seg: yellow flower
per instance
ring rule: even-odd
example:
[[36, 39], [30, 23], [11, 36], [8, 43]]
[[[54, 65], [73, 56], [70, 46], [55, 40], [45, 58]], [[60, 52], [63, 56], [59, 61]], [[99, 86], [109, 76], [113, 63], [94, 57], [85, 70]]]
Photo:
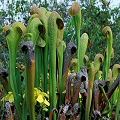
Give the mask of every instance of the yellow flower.
[[14, 103], [14, 97], [12, 92], [8, 92], [8, 94], [0, 100], [3, 101], [9, 101], [10, 103]]
[[44, 101], [43, 96], [40, 94], [37, 99], [38, 102], [41, 103]]
[[44, 103], [48, 106], [50, 106], [50, 103], [45, 99]]

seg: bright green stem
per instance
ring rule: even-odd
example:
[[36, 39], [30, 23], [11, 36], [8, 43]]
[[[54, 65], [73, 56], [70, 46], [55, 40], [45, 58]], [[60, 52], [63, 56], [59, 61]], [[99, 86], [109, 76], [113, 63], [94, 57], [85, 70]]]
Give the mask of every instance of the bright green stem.
[[83, 59], [81, 62], [80, 59], [81, 61], [81, 56], [80, 56], [82, 52], [81, 49], [82, 51], [81, 44], [80, 36], [81, 22], [81, 10], [80, 6], [78, 2], [74, 2], [74, 3], [70, 9], [69, 8], [68, 12], [73, 18], [76, 32], [76, 37], [78, 49], [78, 71], [80, 71], [80, 69]]
[[[50, 82], [49, 80], [50, 86], [50, 111], [54, 108], [56, 108], [56, 45], [57, 35], [57, 31], [56, 18], [55, 20], [56, 16], [53, 12], [52, 14], [51, 12], [51, 15], [49, 19], [48, 28], [49, 42], [50, 40], [49, 44], [50, 54]], [[55, 17], [54, 19], [53, 13], [55, 16]]]
[[50, 56], [50, 64], [49, 62], [50, 66], [50, 82], [49, 80], [50, 86], [50, 95], [49, 93], [50, 97], [50, 111], [54, 108], [56, 108], [56, 49], [57, 37], [58, 29], [63, 29], [63, 21], [62, 21], [60, 16], [59, 16], [57, 12], [53, 11], [50, 16], [49, 18], [48, 27], [49, 44]]
[[76, 16], [78, 15], [74, 16], [73, 17], [74, 22], [76, 33], [77, 44], [79, 47], [80, 43], [80, 30], [81, 26], [80, 22], [81, 20], [81, 16]]
[[88, 90], [88, 96], [86, 102], [86, 109], [85, 116], [85, 120], [89, 120], [89, 116], [91, 104], [92, 98], [92, 93], [94, 80], [94, 65], [91, 63], [90, 63], [89, 76]]
[[44, 71], [44, 92], [46, 92], [47, 93], [48, 88], [47, 90], [48, 84], [48, 78], [47, 80], [48, 72], [48, 48], [49, 44], [48, 39], [49, 41], [48, 36], [48, 28], [46, 28], [46, 36], [45, 34], [46, 45], [43, 49], [43, 60], [44, 58], [43, 63], [43, 65], [44, 69], [43, 67]]
[[[80, 67], [82, 66], [83, 60], [81, 57], [81, 53], [83, 53], [82, 48], [84, 46], [81, 46], [82, 43], [80, 39], [80, 35], [81, 23], [81, 9], [78, 14], [75, 16], [73, 16], [75, 27], [76, 33], [76, 37], [78, 48], [78, 71], [80, 71]], [[81, 61], [81, 59], [82, 59], [82, 60]]]
[[110, 66], [111, 59], [112, 53], [112, 46], [113, 40], [111, 28], [109, 26], [105, 26], [107, 27], [104, 27], [102, 31], [104, 36], [107, 36], [107, 40], [108, 38], [107, 43], [107, 49], [105, 59], [103, 73], [103, 80], [107, 80], [108, 78], [108, 74]]
[[22, 118], [21, 116], [22, 119], [20, 120], [27, 120], [28, 113], [27, 108], [26, 101], [27, 100], [23, 99], [22, 106]]
[[88, 35], [86, 33], [82, 33], [84, 34], [82, 35], [79, 42], [78, 43], [78, 72], [80, 69], [84, 64], [84, 57], [87, 49], [88, 41]]
[[58, 87], [59, 85], [58, 90], [60, 95], [58, 99], [59, 99], [58, 107], [59, 106], [62, 104], [63, 96], [62, 91], [63, 93], [63, 84], [62, 75], [63, 61], [63, 56], [64, 48], [65, 44], [63, 40], [64, 29], [58, 29], [57, 36], [57, 48], [58, 62]]
[[43, 49], [41, 47], [41, 76], [42, 82], [41, 80], [42, 84], [42, 88], [44, 92], [45, 89], [45, 85], [44, 74], [44, 60], [43, 53]]
[[39, 47], [37, 45], [35, 49], [36, 53], [35, 51], [36, 61], [36, 73], [35, 78], [36, 76], [35, 83], [35, 87], [38, 87], [36, 88], [40, 87], [40, 68], [42, 65], [41, 66], [40, 61], [41, 57], [40, 59], [41, 55], [41, 51]]
[[[20, 74], [21, 71], [20, 70], [16, 68], [15, 71], [16, 75], [16, 79], [17, 83], [21, 83], [21, 72]], [[22, 89], [21, 84], [17, 84], [18, 94], [21, 95], [22, 95]], [[22, 98], [22, 97], [23, 96], [19, 97]], [[21, 101], [22, 101], [22, 100], [21, 99]]]
[[[120, 116], [119, 111], [120, 113], [120, 82], [119, 85], [118, 90], [119, 88], [118, 96], [118, 100], [117, 104], [116, 113], [115, 120], [119, 120]], [[114, 100], [114, 102], [115, 102], [115, 101]]]
[[81, 59], [80, 54], [83, 53], [79, 50], [81, 50], [81, 46], [80, 43], [81, 45], [80, 40], [80, 26], [76, 28], [76, 33], [78, 44], [78, 71], [80, 71], [80, 69], [82, 61], [79, 60]]
[[64, 53], [63, 46], [63, 41], [61, 41], [59, 42], [58, 53], [58, 71], [59, 79], [58, 77], [59, 81], [58, 80], [59, 84], [59, 95], [60, 93], [59, 101], [59, 105], [62, 105], [62, 98], [63, 100], [62, 96], [63, 88], [62, 75], [63, 61], [63, 51]]
[[44, 49], [43, 53], [44, 52], [43, 56], [44, 54], [43, 58], [44, 57], [43, 65], [44, 63], [44, 92], [47, 93], [48, 87], [48, 78], [47, 80], [48, 72], [48, 44], [47, 42], [45, 48], [42, 49]]
[[[15, 69], [16, 63], [15, 65], [16, 61], [16, 55], [15, 51], [11, 52], [10, 53], [9, 65], [10, 73], [10, 84], [14, 94], [16, 95], [17, 93], [16, 89], [17, 91], [16, 80], [15, 73]], [[14, 58], [13, 59], [13, 57], [14, 57]]]
[[48, 88], [48, 77], [47, 79], [48, 73], [48, 50], [49, 44], [48, 33], [48, 29], [46, 24], [46, 33], [44, 38], [46, 42], [46, 45], [43, 49], [43, 60], [44, 58], [43, 63], [44, 67], [43, 65], [44, 69], [44, 92], [48, 93], [47, 92]]
[[10, 58], [9, 62], [10, 76], [10, 84], [14, 95], [14, 99], [16, 107], [17, 110], [20, 117], [21, 117], [21, 108], [20, 104], [21, 100], [20, 102], [20, 96], [18, 94], [17, 84], [15, 75], [15, 71], [16, 59], [16, 55], [15, 51], [11, 51], [13, 52], [10, 52]]

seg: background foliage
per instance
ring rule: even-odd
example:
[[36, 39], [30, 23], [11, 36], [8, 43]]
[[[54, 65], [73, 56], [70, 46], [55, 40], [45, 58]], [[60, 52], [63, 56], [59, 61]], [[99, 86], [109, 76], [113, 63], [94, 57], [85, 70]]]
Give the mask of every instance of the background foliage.
[[[104, 0], [100, 0], [98, 5], [98, 0], [81, 0], [81, 2], [77, 1], [81, 4], [82, 14], [82, 25], [81, 34], [85, 32], [89, 35], [89, 44], [87, 52], [87, 54], [90, 58], [92, 61], [96, 53], [101, 53], [103, 54], [106, 48], [106, 44], [107, 42], [103, 36], [102, 38], [102, 28], [108, 24], [111, 28], [113, 32], [113, 46], [115, 54], [115, 56], [113, 60], [112, 58], [111, 66], [116, 63], [120, 63], [120, 50], [119, 52], [120, 44], [120, 40], [119, 42], [120, 34], [120, 6], [114, 8], [110, 8], [110, 6], [111, 2], [108, 2]], [[25, 24], [26, 24], [28, 20], [30, 15], [29, 12], [34, 3], [35, 4], [39, 7], [43, 6], [49, 10], [53, 11], [54, 10], [58, 12], [62, 17], [64, 21], [65, 25], [64, 41], [65, 40], [67, 44], [70, 41], [74, 41], [72, 42], [76, 43], [74, 29], [73, 25], [73, 21], [67, 12], [69, 7], [71, 6], [74, 1], [75, 0], [65, 0], [61, 2], [57, 2], [57, 0], [49, 0], [49, 2], [46, 0], [43, 1], [39, 0], [13, 0], [10, 2], [9, 0], [5, 0], [1, 2], [0, 17], [0, 64], [5, 67], [8, 67], [8, 63], [9, 55], [6, 41], [4, 36], [2, 32], [2, 29], [5, 24], [11, 24], [15, 21], [21, 21]], [[21, 52], [19, 50], [18, 52], [18, 57], [17, 59], [19, 62], [23, 60], [20, 56]]]

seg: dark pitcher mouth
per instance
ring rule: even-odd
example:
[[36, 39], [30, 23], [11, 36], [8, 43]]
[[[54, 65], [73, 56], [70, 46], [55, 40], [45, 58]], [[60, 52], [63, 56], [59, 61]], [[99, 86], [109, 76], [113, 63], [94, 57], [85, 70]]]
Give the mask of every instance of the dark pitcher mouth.
[[40, 35], [42, 36], [46, 34], [46, 30], [44, 26], [43, 25], [39, 25], [38, 28], [39, 32], [39, 36]]
[[[71, 52], [71, 54], [73, 54], [77, 51], [77, 47], [73, 42], [69, 42], [68, 44], [68, 48]], [[66, 47], [66, 49], [67, 49], [67, 48]]]
[[62, 30], [64, 26], [64, 25], [63, 21], [59, 18], [56, 20], [57, 26], [58, 24], [58, 29]]
[[74, 54], [77, 50], [76, 46], [73, 46], [71, 49], [71, 54]]

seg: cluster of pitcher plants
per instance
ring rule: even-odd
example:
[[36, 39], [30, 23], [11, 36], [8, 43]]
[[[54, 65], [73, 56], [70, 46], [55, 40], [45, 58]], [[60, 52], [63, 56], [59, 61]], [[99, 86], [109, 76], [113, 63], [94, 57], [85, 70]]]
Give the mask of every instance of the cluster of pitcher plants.
[[[70, 42], [66, 45], [63, 40], [64, 32], [64, 23], [60, 15], [55, 11], [47, 11], [44, 7], [38, 8], [34, 5], [30, 12], [30, 17], [28, 22], [27, 27], [21, 22], [14, 22], [11, 26], [7, 25], [3, 27], [3, 32], [5, 32], [7, 42], [10, 55], [9, 58], [9, 71], [0, 66], [0, 82], [3, 87], [4, 94], [1, 100], [2, 103], [1, 106], [4, 104], [3, 119], [10, 120], [28, 120], [39, 120], [43, 119], [56, 120], [87, 120], [91, 119], [96, 120], [110, 120], [108, 119], [116, 120], [120, 119], [120, 84], [119, 86], [120, 76], [119, 74], [120, 70], [120, 64], [115, 64], [111, 69], [110, 66], [111, 60], [114, 56], [114, 50], [112, 46], [113, 42], [112, 30], [109, 26], [105, 26], [102, 31], [101, 31], [106, 38], [107, 42], [107, 46], [103, 56], [101, 53], [95, 55], [94, 61], [91, 62], [86, 54], [88, 43], [89, 38], [87, 33], [83, 33], [80, 38], [81, 22], [81, 10], [80, 6], [76, 1], [68, 11], [71, 16], [74, 23], [77, 43]], [[19, 52], [23, 52], [24, 58], [23, 63], [17, 63], [16, 61], [18, 50], [20, 48]], [[21, 39], [24, 42], [20, 42]], [[21, 46], [20, 43], [24, 43]]]

